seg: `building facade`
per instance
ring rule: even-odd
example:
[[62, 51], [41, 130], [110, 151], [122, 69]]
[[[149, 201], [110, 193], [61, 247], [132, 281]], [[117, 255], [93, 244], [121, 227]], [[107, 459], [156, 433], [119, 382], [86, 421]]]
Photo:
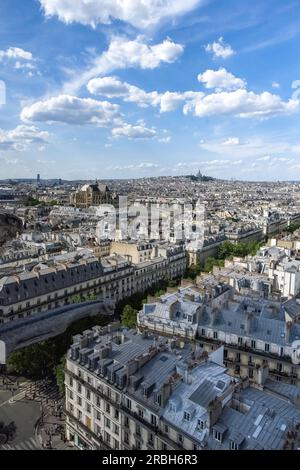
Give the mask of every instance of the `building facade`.
[[[138, 326], [140, 330], [167, 336], [180, 338], [186, 341], [196, 341], [205, 351], [210, 352], [223, 345], [225, 349], [224, 354], [224, 362], [234, 377], [248, 378], [251, 382], [258, 382], [258, 368], [268, 366], [270, 376], [279, 381], [300, 386], [300, 328], [299, 324], [300, 312], [300, 301], [293, 299], [286, 302], [274, 301], [236, 294], [232, 291], [220, 286], [219, 295], [211, 296], [201, 294], [197, 288], [190, 288], [180, 289], [177, 294], [172, 294], [161, 297], [160, 303], [144, 305], [143, 310], [138, 313]], [[187, 314], [195, 308], [195, 315]]]
[[94, 256], [90, 251], [80, 251], [57, 257], [48, 262], [37, 264], [31, 271], [0, 277], [0, 323], [11, 321], [65, 305], [71, 302], [74, 296], [83, 298], [90, 295], [96, 296], [100, 299], [113, 300], [117, 302], [138, 292], [144, 292], [150, 287], [156, 285], [159, 281], [178, 279], [183, 276], [186, 268], [185, 254], [182, 247], [181, 251], [166, 251], [166, 257], [160, 256], [143, 263], [134, 264], [127, 258], [116, 254], [99, 259]]
[[97, 184], [87, 184], [83, 186], [78, 190], [73, 193], [70, 200], [71, 204], [78, 208], [88, 208], [92, 206], [97, 206], [103, 204], [111, 204], [115, 205], [117, 201], [117, 196], [109, 190], [108, 186], [106, 185], [95, 183]]
[[[134, 331], [118, 330], [114, 325], [104, 328], [95, 327], [75, 337], [67, 358], [65, 374], [66, 402], [66, 436], [77, 448], [93, 450], [107, 449], [130, 450], [134, 449], [149, 450], [183, 450], [220, 449], [225, 450], [294, 448], [298, 445], [300, 434], [300, 413], [296, 387], [289, 386], [278, 389], [277, 383], [268, 378], [266, 369], [261, 369], [259, 384], [252, 388], [247, 381], [232, 378], [222, 364], [222, 349], [209, 356], [201, 348], [188, 346], [182, 342], [155, 336], [138, 334]], [[281, 398], [283, 393], [287, 394], [286, 399]]]

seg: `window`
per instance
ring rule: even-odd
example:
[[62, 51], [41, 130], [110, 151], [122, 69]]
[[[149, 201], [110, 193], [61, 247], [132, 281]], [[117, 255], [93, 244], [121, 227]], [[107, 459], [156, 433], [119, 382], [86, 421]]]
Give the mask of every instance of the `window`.
[[138, 413], [139, 417], [143, 419], [144, 417], [144, 411], [143, 410], [139, 408], [138, 411]]
[[110, 413], [110, 405], [107, 403], [106, 402], [105, 411], [108, 413]]
[[243, 338], [242, 337], [238, 337], [238, 345], [240, 345], [240, 347], [243, 343]]
[[73, 378], [71, 377], [69, 377], [69, 383], [70, 387], [73, 387]]
[[97, 409], [96, 414], [96, 418], [99, 422], [101, 419], [101, 414]]
[[269, 352], [270, 350], [270, 346], [267, 342], [265, 345], [265, 352]]
[[254, 375], [253, 373], [253, 369], [249, 369], [249, 378], [252, 379]]
[[158, 392], [155, 396], [155, 403], [159, 405], [160, 407], [161, 405], [161, 394], [159, 393], [158, 395]]
[[182, 434], [178, 434], [178, 441], [179, 443], [183, 443], [183, 438]]
[[77, 384], [77, 389], [78, 393], [81, 393], [82, 392], [82, 388], [80, 383]]
[[82, 401], [81, 397], [78, 396], [77, 399], [77, 404], [80, 406], [82, 406]]
[[126, 407], [131, 410], [132, 404], [131, 400], [127, 398], [126, 401]]
[[221, 442], [222, 441], [222, 437], [220, 432], [216, 430], [214, 430], [214, 437], [217, 441]]
[[81, 420], [82, 418], [82, 413], [79, 409], [77, 413], [78, 420]]
[[280, 349], [280, 356], [283, 356], [284, 354], [284, 349], [282, 346]]
[[184, 414], [184, 420], [186, 421], [190, 421], [190, 413], [185, 411]]
[[114, 411], [114, 418], [117, 420], [119, 420], [119, 412], [116, 408]]
[[213, 337], [214, 339], [218, 339], [218, 332], [213, 332]]
[[86, 411], [89, 413], [91, 413], [91, 405], [88, 403], [86, 403]]
[[90, 390], [87, 389], [86, 392], [86, 397], [89, 401], [91, 398], [91, 394]]
[[141, 436], [141, 428], [139, 424], [136, 424], [136, 434], [139, 436]]
[[256, 341], [255, 340], [251, 340], [251, 347], [252, 349], [256, 349]]
[[101, 401], [100, 397], [97, 396], [96, 399], [96, 406], [101, 407]]
[[68, 392], [69, 396], [69, 399], [73, 400], [73, 393], [70, 389]]
[[111, 423], [109, 419], [106, 417], [105, 418], [105, 425], [109, 430], [110, 428], [110, 423]]
[[129, 419], [130, 418], [126, 417], [124, 419], [124, 425], [125, 427], [129, 427]]
[[277, 363], [277, 370], [278, 372], [282, 372], [282, 363]]
[[169, 432], [169, 426], [165, 424], [164, 427], [164, 431], [167, 435]]
[[136, 446], [137, 450], [141, 450], [141, 442], [138, 440], [136, 440]]
[[206, 330], [204, 329], [201, 330], [201, 335], [204, 336], [206, 336]]
[[157, 424], [157, 419], [155, 415], [151, 414], [151, 424], [154, 426], [158, 425]]
[[230, 450], [237, 451], [235, 450], [239, 450], [239, 448], [238, 444], [233, 441], [230, 441]]
[[198, 429], [203, 430], [205, 429], [206, 425], [206, 423], [202, 420], [198, 420], [198, 424], [197, 425]]
[[115, 424], [114, 425], [114, 433], [118, 435], [119, 433], [119, 426]]

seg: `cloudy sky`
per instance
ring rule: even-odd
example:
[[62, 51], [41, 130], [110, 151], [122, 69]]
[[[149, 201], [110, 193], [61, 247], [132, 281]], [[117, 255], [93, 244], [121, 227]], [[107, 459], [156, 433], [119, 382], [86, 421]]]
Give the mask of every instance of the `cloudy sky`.
[[300, 179], [300, 1], [293, 0], [154, 0], [0, 0], [0, 178], [32, 177], [39, 173], [46, 178], [58, 177], [70, 179], [115, 178], [190, 174], [199, 171], [215, 177], [257, 180]]

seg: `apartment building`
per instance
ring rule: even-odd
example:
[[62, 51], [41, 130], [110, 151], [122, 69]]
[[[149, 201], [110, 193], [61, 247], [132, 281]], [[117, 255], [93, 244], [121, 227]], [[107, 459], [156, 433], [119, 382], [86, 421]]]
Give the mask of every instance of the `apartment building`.
[[162, 337], [138, 334], [134, 331], [120, 330], [113, 324], [105, 328], [95, 327], [75, 337], [67, 357], [65, 373], [66, 403], [66, 436], [77, 448], [90, 450], [109, 449], [128, 450], [132, 449], [153, 450], [182, 450], [221, 449], [225, 450], [260, 449], [279, 449], [297, 446], [300, 435], [300, 405], [296, 387], [281, 384], [280, 389], [277, 383], [269, 379], [266, 368], [260, 368], [260, 383], [255, 387], [249, 386], [249, 381], [231, 377], [222, 363], [222, 348], [209, 356], [201, 348]]
[[261, 292], [262, 296], [268, 297], [272, 294], [286, 298], [292, 298], [300, 293], [300, 260], [295, 258], [295, 252], [286, 249], [273, 246], [271, 247], [264, 247], [259, 250], [255, 256], [249, 256], [245, 258], [235, 258], [232, 260], [225, 260], [225, 264], [224, 268], [214, 267], [213, 272], [214, 276], [221, 281], [226, 282], [236, 290], [242, 293], [246, 288], [257, 292]]
[[181, 252], [176, 249], [164, 252], [167, 257], [159, 256], [143, 263], [134, 264], [127, 258], [116, 254], [98, 259], [88, 250], [82, 250], [54, 257], [50, 260], [35, 265], [32, 270], [0, 277], [0, 323], [26, 317], [30, 315], [66, 305], [76, 296], [96, 295], [100, 299], [111, 299], [117, 302], [137, 292], [143, 292], [163, 279], [176, 279], [182, 277], [186, 268], [184, 251], [181, 247]]
[[152, 256], [153, 245], [151, 243], [147, 242], [138, 241], [138, 242], [131, 240], [125, 241], [113, 241], [111, 244], [111, 253], [115, 253], [120, 255], [129, 257], [134, 264], [145, 262], [151, 260]]
[[[210, 352], [224, 345], [224, 362], [233, 376], [248, 378], [252, 382], [257, 382], [259, 367], [268, 366], [270, 375], [279, 381], [300, 385], [300, 301], [295, 299], [284, 302], [258, 298], [252, 295], [245, 296], [236, 293], [232, 290], [220, 290], [220, 296], [206, 298], [200, 295], [197, 288], [191, 287], [184, 289], [180, 289], [177, 293], [162, 297], [157, 304], [144, 305], [143, 310], [138, 313], [138, 326], [140, 331], [146, 331], [171, 337], [177, 337], [188, 341], [192, 340], [197, 342], [205, 351]], [[187, 311], [195, 309], [195, 315], [189, 315]]]

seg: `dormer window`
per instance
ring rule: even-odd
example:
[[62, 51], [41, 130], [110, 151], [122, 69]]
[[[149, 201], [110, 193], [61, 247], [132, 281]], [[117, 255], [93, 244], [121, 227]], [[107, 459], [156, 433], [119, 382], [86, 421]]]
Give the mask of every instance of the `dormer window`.
[[177, 411], [175, 403], [173, 403], [171, 402], [169, 406], [169, 410], [172, 412], [176, 412]]
[[191, 417], [190, 413], [185, 411], [184, 414], [184, 420], [190, 422]]
[[162, 401], [161, 397], [162, 398], [160, 393], [156, 393], [155, 396], [155, 403], [159, 405], [160, 407], [162, 402]]
[[206, 428], [206, 424], [205, 421], [204, 421], [200, 419], [198, 419], [198, 421], [197, 426], [198, 430], [204, 430]]
[[239, 450], [239, 445], [233, 441], [230, 441], [230, 450], [235, 451]]

